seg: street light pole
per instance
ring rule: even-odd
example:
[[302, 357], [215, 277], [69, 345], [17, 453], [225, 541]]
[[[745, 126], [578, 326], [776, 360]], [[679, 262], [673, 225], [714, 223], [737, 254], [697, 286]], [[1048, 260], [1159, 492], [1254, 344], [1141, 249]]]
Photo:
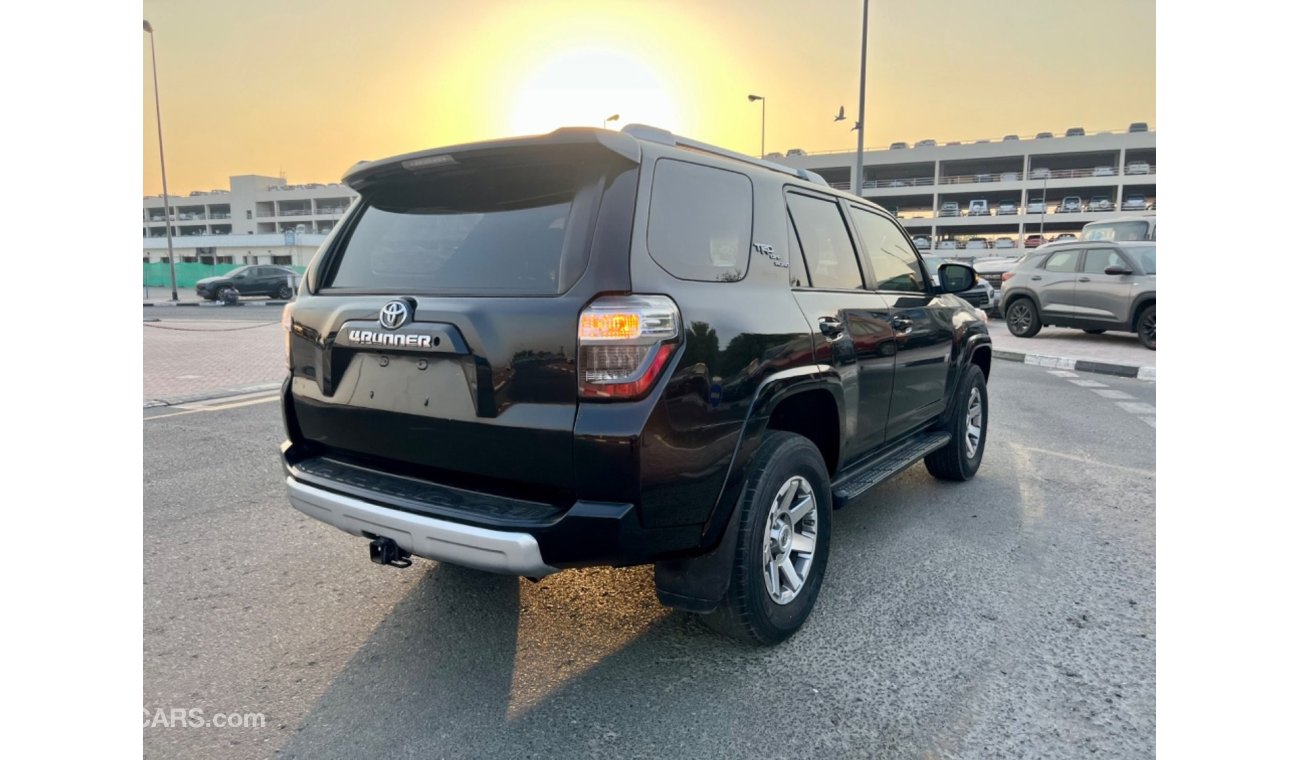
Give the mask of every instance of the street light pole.
[[861, 48], [858, 124], [855, 160], [851, 170], [852, 194], [862, 196], [862, 176], [863, 152], [865, 128], [865, 75], [867, 52], [867, 40], [869, 0], [863, 0], [863, 14]]
[[155, 106], [157, 122], [164, 205], [163, 214], [166, 235], [171, 286], [171, 301], [178, 302], [178, 297], [171, 227], [170, 202], [166, 179], [160, 106], [153, 29], [149, 21], [144, 20], [143, 28], [150, 36], [151, 58], [155, 96]]
[[766, 102], [765, 97], [757, 95], [751, 94], [747, 96], [750, 102], [758, 101], [762, 101], [761, 133], [760, 154], [760, 159], [766, 155], [765, 146], [765, 116]]

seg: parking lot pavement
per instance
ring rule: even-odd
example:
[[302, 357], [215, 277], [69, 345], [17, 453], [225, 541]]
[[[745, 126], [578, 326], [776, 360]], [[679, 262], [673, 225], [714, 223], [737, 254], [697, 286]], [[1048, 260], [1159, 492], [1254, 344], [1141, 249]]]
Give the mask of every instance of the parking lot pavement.
[[604, 757], [1143, 757], [1155, 754], [1155, 430], [1144, 419], [1155, 407], [1155, 384], [996, 361], [991, 369], [989, 438], [981, 472], [966, 484], [936, 482], [919, 464], [834, 516], [830, 565], [818, 604], [804, 629], [777, 648], [754, 648], [718, 637], [691, 616], [656, 605], [649, 568], [571, 570], [534, 583], [420, 560], [404, 571], [370, 564], [365, 543], [289, 508], [275, 449], [282, 436], [277, 405], [268, 398], [199, 408], [147, 410], [145, 426], [144, 707], [264, 714], [265, 728], [145, 728], [145, 757]]
[[1131, 367], [1148, 367], [1152, 370], [1148, 374], [1153, 376], [1156, 365], [1156, 353], [1142, 346], [1136, 334], [1112, 332], [1092, 336], [1078, 329], [1044, 327], [1034, 338], [1019, 338], [1011, 334], [1002, 320], [990, 319], [988, 325], [995, 351], [1003, 351], [1023, 354], [1059, 357]]
[[167, 319], [143, 323], [144, 382], [143, 392], [145, 404], [175, 401], [181, 398], [240, 390], [280, 382], [285, 377], [284, 341], [278, 310], [265, 309], [256, 313], [263, 315], [263, 321], [244, 319], [235, 320]]

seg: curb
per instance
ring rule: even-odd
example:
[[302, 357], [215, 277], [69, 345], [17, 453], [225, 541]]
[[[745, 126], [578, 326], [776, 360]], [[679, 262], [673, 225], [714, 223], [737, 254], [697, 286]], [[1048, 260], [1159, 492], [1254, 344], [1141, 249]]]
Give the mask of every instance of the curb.
[[143, 405], [144, 409], [164, 407], [210, 400], [246, 394], [280, 389], [282, 382], [271, 383], [215, 390], [187, 396], [162, 398], [158, 399], [146, 399]]
[[1064, 357], [1006, 351], [993, 349], [994, 358], [1032, 365], [1058, 369], [1087, 372], [1147, 380], [1156, 382], [1156, 367], [1118, 364]]
[[[143, 307], [195, 307], [210, 308], [227, 306], [224, 304], [204, 301], [204, 302], [189, 301], [181, 302], [161, 301], [163, 302], [143, 302]], [[290, 301], [280, 300], [269, 300], [265, 301], [239, 301], [233, 306], [253, 306], [257, 307], [276, 306], [282, 306], [287, 305]]]

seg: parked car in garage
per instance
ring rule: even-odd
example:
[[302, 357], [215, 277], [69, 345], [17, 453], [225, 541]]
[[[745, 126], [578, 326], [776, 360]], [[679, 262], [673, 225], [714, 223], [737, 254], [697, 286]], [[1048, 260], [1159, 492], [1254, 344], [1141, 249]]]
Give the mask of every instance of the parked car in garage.
[[976, 199], [970, 201], [968, 206], [967, 215], [971, 217], [990, 215], [987, 199]]
[[1025, 213], [1029, 215], [1045, 213], [1046, 207], [1045, 199], [1041, 198], [1031, 198], [1026, 205]]
[[1140, 211], [1146, 209], [1146, 204], [1145, 195], [1137, 194], [1126, 195], [1121, 205], [1121, 211], [1127, 211], [1131, 210]]
[[1092, 176], [1097, 177], [1107, 177], [1116, 175], [1115, 167], [1107, 165], [1095, 166], [1092, 172]]
[[1083, 211], [1083, 205], [1081, 196], [1066, 196], [1055, 210], [1055, 213], [1078, 213]]
[[1019, 210], [1015, 201], [1007, 200], [1003, 200], [998, 203], [997, 210], [997, 216], [1010, 215], [1016, 215]]
[[935, 247], [935, 250], [957, 250], [959, 246], [956, 240], [947, 239], [938, 241]]
[[1094, 196], [1090, 198], [1087, 208], [1087, 212], [1108, 212], [1114, 210], [1114, 204], [1110, 197], [1106, 196]]
[[1002, 141], [1006, 142], [1007, 141], [1019, 141], [1019, 136], [1014, 134], [1008, 134], [1003, 137]]
[[1150, 174], [1151, 168], [1148, 162], [1144, 161], [1134, 161], [1128, 163], [1125, 170], [1126, 174], [1133, 175], [1145, 175]]
[[939, 217], [957, 217], [961, 216], [960, 205], [956, 202], [945, 202], [941, 204], [939, 212]]
[[1029, 249], [1036, 248], [1043, 244], [1044, 240], [1043, 235], [1035, 233], [1036, 234], [1030, 234], [1025, 237], [1024, 244], [1024, 248]]
[[1041, 132], [1037, 133], [1035, 139], [1049, 139], [1053, 137], [1053, 134], [1050, 132]]
[[996, 249], [1012, 249], [1016, 248], [1015, 241], [1009, 237], [998, 237], [994, 242], [993, 247]]
[[1009, 332], [1016, 337], [1033, 338], [1043, 326], [1071, 327], [1097, 333], [1110, 330], [1136, 333], [1144, 346], [1154, 351], [1156, 346], [1156, 255], [1154, 242], [1132, 242], [1088, 241], [1083, 244], [1056, 245], [1030, 255], [1004, 276], [1002, 282], [1002, 300]]
[[915, 147], [919, 148], [922, 147], [935, 147], [937, 142], [933, 139], [924, 139], [915, 143]]
[[1073, 127], [1066, 130], [1065, 137], [1085, 136], [1085, 130], [1081, 127]]
[[890, 144], [890, 150], [907, 149], [909, 145], [905, 142], [895, 142]]
[[932, 242], [928, 235], [917, 235], [912, 237], [912, 241], [915, 247], [919, 250], [928, 250], [932, 248]]
[[967, 240], [965, 248], [967, 251], [976, 250], [986, 250], [988, 247], [988, 243], [986, 239], [982, 237], [972, 237]]
[[1050, 177], [1050, 169], [1042, 167], [1031, 169], [1030, 176], [1031, 179], [1046, 179]]
[[1148, 132], [1148, 125], [1144, 122], [1134, 122], [1129, 125], [1128, 131], [1129, 133]]

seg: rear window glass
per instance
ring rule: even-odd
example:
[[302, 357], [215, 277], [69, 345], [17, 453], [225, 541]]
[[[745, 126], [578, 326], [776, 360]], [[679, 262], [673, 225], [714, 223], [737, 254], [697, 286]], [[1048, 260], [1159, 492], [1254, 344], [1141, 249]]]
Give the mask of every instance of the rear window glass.
[[749, 178], [738, 173], [671, 159], [660, 159], [655, 165], [650, 204], [647, 243], [651, 257], [674, 277], [690, 280], [731, 282], [742, 279], [747, 273], [752, 230], [753, 190]]
[[573, 170], [552, 167], [481, 170], [420, 183], [381, 188], [370, 195], [341, 252], [327, 287], [403, 292], [556, 294], [560, 289], [560, 270], [577, 184]]

